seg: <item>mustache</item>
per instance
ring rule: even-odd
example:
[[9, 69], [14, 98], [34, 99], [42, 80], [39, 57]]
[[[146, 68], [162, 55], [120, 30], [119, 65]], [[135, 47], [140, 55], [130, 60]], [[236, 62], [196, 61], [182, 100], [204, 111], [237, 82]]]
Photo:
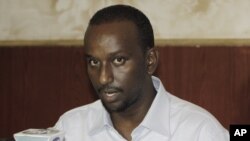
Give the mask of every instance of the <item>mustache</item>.
[[108, 85], [104, 85], [98, 88], [98, 93], [101, 93], [105, 91], [112, 91], [119, 92], [123, 92], [123, 90], [119, 87]]

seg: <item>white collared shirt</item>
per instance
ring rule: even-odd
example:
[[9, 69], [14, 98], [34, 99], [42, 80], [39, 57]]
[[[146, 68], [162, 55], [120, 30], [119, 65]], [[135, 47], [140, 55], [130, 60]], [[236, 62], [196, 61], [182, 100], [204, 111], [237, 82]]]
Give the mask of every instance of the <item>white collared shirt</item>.
[[[223, 128], [219, 122], [208, 112], [200, 107], [181, 99], [174, 96], [168, 93], [164, 88], [160, 80], [156, 77], [152, 77], [154, 86], [157, 92], [157, 94], [149, 110], [141, 124], [136, 128], [133, 131], [131, 135], [133, 141], [229, 141], [229, 135], [227, 130]], [[114, 128], [111, 120], [108, 113], [103, 106], [100, 100], [97, 100], [96, 102], [83, 106], [74, 109], [67, 112], [61, 116], [55, 127], [56, 128], [65, 132], [65, 141], [126, 141]]]

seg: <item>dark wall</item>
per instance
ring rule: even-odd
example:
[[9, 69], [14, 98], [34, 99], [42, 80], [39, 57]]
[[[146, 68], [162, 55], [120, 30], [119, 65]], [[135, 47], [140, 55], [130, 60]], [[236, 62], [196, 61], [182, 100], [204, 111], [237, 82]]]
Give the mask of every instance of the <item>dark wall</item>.
[[[60, 115], [71, 108], [92, 102], [96, 99], [87, 76], [85, 68], [85, 62], [83, 56], [82, 49], [76, 46], [68, 47], [53, 46], [49, 47], [16, 47], [0, 48], [0, 137], [10, 137], [14, 133], [29, 128], [46, 128], [54, 125]], [[197, 104], [205, 108], [217, 117], [224, 127], [229, 128], [229, 124], [236, 123], [246, 123], [250, 124], [250, 48], [246, 47], [168, 47], [159, 47], [160, 55], [160, 60], [156, 75], [161, 78], [168, 91], [177, 96]]]

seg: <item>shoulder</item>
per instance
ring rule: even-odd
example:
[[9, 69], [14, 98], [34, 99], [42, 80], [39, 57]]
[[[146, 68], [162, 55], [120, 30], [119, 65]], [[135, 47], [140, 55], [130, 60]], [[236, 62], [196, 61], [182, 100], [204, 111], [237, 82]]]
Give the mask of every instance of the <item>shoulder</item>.
[[61, 117], [65, 117], [77, 115], [79, 114], [88, 112], [92, 110], [100, 110], [101, 106], [101, 104], [100, 100], [98, 100], [94, 102], [89, 104], [78, 107], [75, 108], [68, 111], [64, 113]]
[[77, 107], [66, 112], [62, 115], [60, 117], [58, 121], [55, 126], [57, 128], [63, 128], [63, 126], [67, 126], [69, 125], [71, 126], [75, 124], [75, 125], [82, 124], [80, 123], [84, 124], [87, 123], [89, 118], [96, 116], [98, 117], [98, 114], [100, 114], [102, 110], [102, 105], [100, 101], [101, 100], [98, 100], [94, 102], [80, 107]]
[[213, 115], [206, 110], [199, 106], [189, 102], [181, 99], [172, 95], [170, 95], [171, 115], [170, 113], [172, 126], [172, 131], [180, 130], [184, 129], [183, 132], [188, 132], [191, 134], [198, 134], [200, 138], [216, 138], [220, 137], [223, 138], [227, 138], [228, 136], [228, 132]]
[[[203, 108], [199, 106], [185, 100], [179, 98], [173, 95], [170, 95], [170, 103], [171, 107], [169, 108], [173, 109], [171, 111], [172, 113], [170, 114], [175, 114], [177, 116], [181, 118], [183, 115], [186, 118], [190, 118], [194, 119], [199, 118], [209, 120], [207, 119], [213, 120], [215, 119], [213, 115]], [[179, 114], [176, 114], [177, 113]]]

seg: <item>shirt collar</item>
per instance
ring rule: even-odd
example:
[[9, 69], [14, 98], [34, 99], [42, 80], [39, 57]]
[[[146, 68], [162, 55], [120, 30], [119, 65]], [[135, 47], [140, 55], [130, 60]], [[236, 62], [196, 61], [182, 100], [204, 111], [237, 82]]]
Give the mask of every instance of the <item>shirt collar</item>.
[[[142, 122], [139, 126], [142, 126], [149, 129], [150, 130], [157, 132], [165, 136], [166, 136], [170, 135], [170, 128], [169, 130], [170, 124], [169, 125], [170, 120], [169, 117], [170, 113], [169, 106], [170, 108], [170, 104], [168, 95], [161, 81], [156, 77], [152, 76], [153, 83], [155, 88], [157, 92], [156, 96], [147, 114]], [[112, 127], [113, 125], [108, 112], [106, 110], [103, 105], [101, 105], [102, 110], [99, 114], [98, 112], [95, 118], [95, 120], [93, 123], [93, 119], [89, 118], [89, 122], [87, 123], [92, 123], [89, 127], [90, 135], [92, 135], [101, 131], [106, 127]]]
[[88, 123], [88, 130], [90, 135], [93, 135], [104, 130], [104, 128], [109, 126], [113, 126], [113, 125], [108, 112], [106, 110], [102, 104], [103, 103], [99, 100], [98, 100], [100, 105], [98, 106], [102, 109], [98, 111], [95, 111], [95, 114], [93, 115], [95, 119], [93, 122], [93, 118], [89, 117], [88, 120], [89, 120]]
[[165, 89], [162, 83], [158, 78], [153, 76], [152, 78], [154, 86], [157, 92], [156, 96], [147, 114], [144, 119], [140, 125], [141, 126], [145, 127], [151, 130], [159, 133], [165, 136], [169, 136], [170, 134], [170, 103], [168, 95], [168, 93]]

